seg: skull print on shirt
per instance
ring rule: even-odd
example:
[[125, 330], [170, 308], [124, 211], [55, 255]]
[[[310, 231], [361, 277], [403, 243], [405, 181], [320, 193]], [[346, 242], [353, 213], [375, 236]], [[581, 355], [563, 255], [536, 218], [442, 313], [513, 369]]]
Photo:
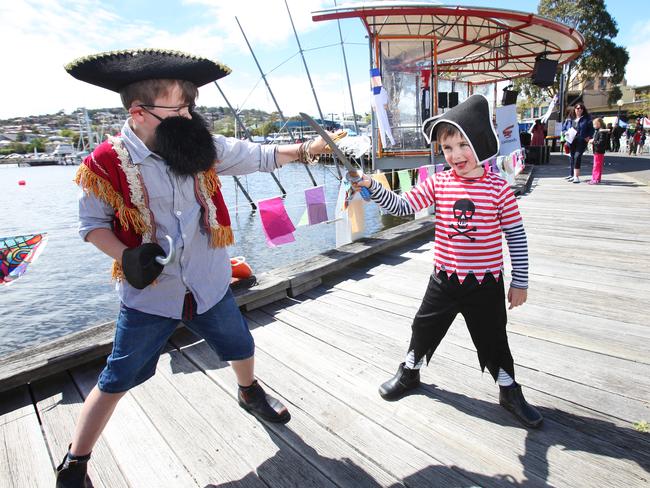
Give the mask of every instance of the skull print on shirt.
[[476, 210], [476, 208], [472, 200], [468, 199], [459, 199], [454, 203], [453, 210], [454, 217], [457, 221], [457, 225], [449, 224], [450, 228], [457, 232], [448, 234], [449, 239], [460, 236], [467, 238], [470, 242], [476, 240], [469, 233], [477, 230], [477, 226], [470, 226], [472, 218]]

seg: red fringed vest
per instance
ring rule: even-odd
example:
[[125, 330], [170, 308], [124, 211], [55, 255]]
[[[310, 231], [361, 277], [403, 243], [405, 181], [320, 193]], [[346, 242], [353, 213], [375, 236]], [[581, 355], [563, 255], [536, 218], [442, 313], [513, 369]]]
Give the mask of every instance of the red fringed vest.
[[[95, 149], [81, 164], [74, 180], [86, 192], [91, 193], [109, 205], [114, 209], [113, 231], [120, 241], [129, 247], [135, 247], [143, 243], [155, 242], [155, 223], [153, 215], [148, 205], [148, 197], [138, 165], [133, 164], [126, 148], [119, 136], [109, 138]], [[221, 184], [214, 168], [194, 175], [195, 194], [198, 202], [203, 208], [202, 216], [205, 227], [210, 230], [210, 246], [215, 247], [224, 247], [234, 243], [228, 210], [223, 199], [220, 189]], [[114, 279], [122, 279], [123, 273], [118, 263], [114, 261], [112, 273]]]

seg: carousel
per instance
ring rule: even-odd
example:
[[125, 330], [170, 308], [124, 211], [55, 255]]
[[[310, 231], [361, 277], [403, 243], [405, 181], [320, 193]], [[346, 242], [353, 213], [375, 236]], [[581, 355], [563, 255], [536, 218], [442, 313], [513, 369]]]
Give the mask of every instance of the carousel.
[[[579, 32], [563, 24], [534, 14], [501, 9], [448, 6], [428, 1], [374, 1], [340, 5], [334, 8], [312, 12], [312, 19], [317, 22], [359, 17], [368, 33], [369, 61], [373, 90], [372, 147], [372, 170], [386, 170], [417, 167], [423, 164], [435, 165], [437, 148], [427, 146], [421, 131], [423, 121], [456, 105], [475, 93], [484, 94], [492, 103], [492, 113], [498, 115], [498, 108], [510, 105], [513, 115], [517, 93], [506, 87], [498, 97], [497, 84], [506, 85], [515, 78], [530, 77], [538, 86], [552, 86], [558, 67], [577, 58], [584, 48], [584, 38]], [[502, 137], [507, 136], [519, 143], [518, 130], [511, 127], [499, 127], [499, 121], [495, 120], [503, 149], [508, 151], [513, 145], [504, 145]]]

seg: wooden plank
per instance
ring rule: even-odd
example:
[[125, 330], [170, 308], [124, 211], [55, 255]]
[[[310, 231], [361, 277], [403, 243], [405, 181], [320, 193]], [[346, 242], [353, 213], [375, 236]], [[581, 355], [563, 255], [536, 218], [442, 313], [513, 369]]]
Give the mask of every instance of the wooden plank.
[[60, 338], [34, 347], [23, 349], [15, 353], [0, 357], [0, 392], [63, 371], [77, 364], [82, 364], [106, 355], [111, 351], [113, 338], [114, 322], [108, 322]]
[[[68, 373], [64, 372], [33, 383], [31, 387], [42, 424], [42, 428], [50, 450], [56, 463], [60, 462], [68, 450], [68, 446], [72, 439], [76, 423], [80, 414], [84, 399], [73, 383]], [[100, 438], [93, 450], [91, 461], [88, 465], [89, 475], [95, 487], [128, 487], [129, 485], [122, 474], [111, 452], [103, 438]]]
[[[159, 361], [156, 375], [132, 392], [133, 398], [154, 422], [157, 429], [168, 445], [173, 446], [174, 452], [198, 486], [229, 484], [234, 487], [260, 488], [266, 486], [258, 477], [248, 475], [255, 469], [249, 462], [246, 449], [240, 444], [229, 442], [223, 432], [227, 430], [237, 432], [233, 435], [250, 435], [251, 425], [240, 418], [228, 414], [232, 410], [240, 410], [235, 402], [176, 350], [172, 350], [162, 355]], [[188, 392], [198, 392], [197, 399]]]
[[[514, 350], [518, 351], [518, 363], [540, 370], [611, 392], [626, 398], [641, 400], [647, 399], [647, 392], [650, 388], [650, 366], [619, 358], [596, 353], [517, 334], [510, 334], [510, 343]], [[352, 310], [346, 312], [351, 320], [356, 319], [362, 322], [364, 316], [371, 314], [373, 322], [379, 320], [389, 322], [395, 319], [394, 315], [377, 309], [366, 304], [360, 304]], [[468, 337], [465, 326], [451, 329], [446, 337], [464, 341]], [[320, 301], [327, 303], [336, 303], [335, 294], [329, 293], [319, 297]], [[626, 382], [621, 384], [620, 378], [611, 372], [625, 372]], [[412, 315], [403, 318], [408, 324], [417, 310], [414, 309]], [[340, 306], [344, 307], [343, 300], [339, 300]], [[543, 350], [543, 356], [538, 352]]]
[[[341, 480], [340, 486], [368, 487], [401, 485], [398, 480], [408, 480], [408, 487], [463, 486], [471, 483], [470, 479], [448, 467], [377, 423], [365, 417], [362, 404], [351, 406], [331, 395], [329, 389], [291, 369], [263, 350], [257, 349], [258, 374], [274, 384], [281, 385], [294, 406], [306, 413], [317, 422], [325, 424], [328, 432], [327, 437], [320, 435], [306, 437], [301, 431], [298, 438], [309, 444], [306, 449], [313, 449], [315, 441], [322, 445], [324, 452], [333, 453], [326, 457], [321, 454], [319, 462], [330, 474], [342, 470], [351, 471], [351, 476]], [[437, 476], [433, 478], [421, 472], [421, 466], [428, 466]], [[381, 465], [380, 477], [375, 475]], [[383, 470], [393, 474], [396, 478], [388, 475]]]
[[[193, 336], [183, 339], [180, 334], [175, 341], [186, 357], [201, 368], [230, 398], [231, 406], [220, 411], [220, 417], [215, 422], [233, 445], [256, 467], [256, 473], [270, 486], [285, 487], [372, 486], [367, 484], [358, 485], [350, 481], [357, 480], [357, 469], [361, 465], [373, 479], [384, 480], [387, 485], [391, 478], [379, 468], [371, 465], [358, 453], [350, 451], [348, 446], [332, 438], [332, 433], [312, 420], [275, 389], [278, 385], [266, 383], [266, 376], [256, 375], [264, 384], [265, 389], [282, 400], [290, 408], [292, 419], [287, 426], [259, 422], [239, 408], [234, 397], [236, 381], [234, 374], [227, 364], [220, 361], [214, 352], [202, 341], [196, 342]], [[205, 387], [199, 388], [183, 388], [188, 400], [209, 415], [214, 411], [213, 407], [203, 404]], [[221, 423], [226, 426], [240, 425], [246, 435], [222, 427]], [[350, 458], [350, 464], [338, 464], [333, 460], [340, 456]]]
[[[500, 452], [480, 442], [479, 438], [502, 439], [507, 436], [508, 442], [516, 445], [523, 440], [520, 429], [514, 428], [510, 422], [507, 426], [492, 424], [486, 427], [481, 421], [460, 415], [455, 408], [437, 404], [410, 408], [406, 402], [392, 403], [381, 400], [376, 391], [380, 378], [386, 379], [386, 372], [377, 370], [371, 363], [348, 354], [339, 347], [334, 347], [310, 334], [298, 333], [296, 327], [299, 322], [309, 322], [303, 315], [298, 321], [285, 322], [286, 315], [282, 312], [282, 321], [277, 321], [256, 311], [248, 315], [249, 319], [263, 326], [257, 328], [255, 337], [258, 347], [303, 376], [319, 378], [320, 385], [334, 396], [369, 419], [427, 453], [432, 457], [445, 465], [457, 467], [477, 476], [468, 475], [475, 482], [480, 481], [480, 486], [501, 486], [503, 482], [496, 477], [500, 473], [507, 473], [519, 482], [524, 477], [516, 455], [511, 450]], [[528, 480], [531, 486], [543, 485], [542, 480], [532, 477]], [[308, 351], [308, 354], [296, 354], [296, 351]], [[426, 463], [419, 465], [420, 469], [427, 467]]]
[[[131, 486], [176, 488], [180, 486], [187, 487], [197, 486], [191, 475], [187, 472], [173, 450], [158, 430], [156, 424], [138, 404], [131, 393], [127, 393], [118, 404], [102, 435], [114, 456], [123, 474]], [[85, 398], [95, 385], [99, 373], [103, 367], [103, 363], [93, 363], [92, 366], [72, 369], [72, 377]]]
[[[562, 396], [561, 391], [565, 393], [564, 398], [587, 406], [595, 411], [608, 411], [618, 418], [627, 420], [619, 425], [629, 425], [633, 422], [649, 418], [648, 403], [631, 400], [622, 401], [620, 396], [599, 390], [589, 385], [582, 383], [571, 382], [554, 393], [555, 396]], [[371, 285], [372, 293], [359, 292], [359, 286], [362, 282], [356, 282], [357, 288], [357, 293], [350, 292], [346, 289], [344, 298], [348, 306], [356, 307], [356, 303], [366, 305], [370, 304], [375, 310], [382, 310], [402, 315], [403, 319], [396, 317], [387, 326], [387, 335], [397, 330], [404, 330], [403, 349], [407, 348], [411, 319], [420, 303], [420, 299], [386, 295], [377, 297]], [[452, 335], [444, 340], [436, 355], [446, 355], [453, 358], [466, 357], [465, 365], [476, 366], [475, 354], [471, 345], [463, 347], [464, 339], [458, 343]], [[549, 378], [543, 367], [530, 369], [526, 367], [526, 374], [534, 378], [532, 384], [543, 389], [544, 385], [549, 385]], [[559, 389], [557, 385], [547, 386], [546, 391], [552, 392]], [[376, 322], [372, 322], [375, 329], [385, 322]], [[459, 319], [459, 325], [453, 327], [465, 327]], [[317, 294], [312, 296], [321, 299]], [[358, 322], [363, 325], [366, 321]], [[334, 294], [330, 289], [329, 294]]]
[[0, 452], [0, 485], [7, 488], [42, 487], [50, 487], [55, 485], [54, 467], [41, 431], [38, 418], [26, 385], [3, 393], [0, 405], [0, 437], [3, 448]]
[[[551, 485], [576, 486], [630, 486], [641, 481], [650, 461], [648, 443], [642, 452], [632, 452], [611, 442], [612, 433], [625, 446], [632, 444], [642, 449], [638, 442], [642, 435], [629, 428], [621, 430], [610, 423], [557, 410], [557, 399], [547, 397], [553, 408], [543, 407], [542, 411], [547, 417], [546, 427], [537, 432], [532, 432], [525, 438], [526, 456], [524, 463], [527, 475], [536, 474], [551, 477], [547, 480]], [[485, 417], [488, 421], [501, 423], [500, 414], [506, 414], [492, 401], [485, 401], [480, 393], [478, 401], [473, 398], [481, 389], [475, 381], [465, 382], [464, 375], [446, 371], [441, 381], [440, 374], [435, 379], [436, 386], [432, 391], [434, 398], [447, 397], [455, 406], [473, 417]], [[385, 360], [364, 354], [378, 340], [370, 332], [366, 338], [352, 339], [341, 334], [341, 329], [331, 334], [322, 334], [328, 328], [321, 322], [306, 331], [306, 338], [318, 333], [319, 344], [332, 344], [337, 352], [343, 346], [364, 364], [386, 364]], [[462, 432], [467, 424], [472, 433], [466, 432], [466, 442], [481, 443], [474, 436], [484, 440], [496, 451], [517, 451], [517, 441], [512, 438], [501, 439], [498, 432], [494, 432], [494, 425], [474, 421], [470, 418], [462, 421], [458, 419], [448, 423], [455, 425], [455, 433]], [[566, 422], [576, 424], [591, 422], [598, 425], [596, 429], [605, 430], [610, 434], [606, 439], [577, 431], [566, 432], [565, 424], [555, 420], [564, 416]], [[296, 305], [280, 310], [276, 316], [300, 329], [311, 325], [304, 315], [293, 320], [289, 317], [291, 310], [301, 309], [303, 305]], [[332, 352], [326, 353], [321, 352], [328, 360], [327, 370], [337, 377], [341, 377], [345, 368], [345, 361]], [[431, 410], [418, 402], [422, 395], [413, 395], [399, 402], [402, 411], [404, 401], [419, 403], [413, 407], [419, 411]], [[436, 409], [434, 415], [437, 423], [444, 423], [447, 413]], [[363, 388], [356, 387], [357, 393], [350, 397], [358, 401], [365, 398]], [[333, 391], [342, 392], [345, 386], [337, 382], [328, 385]], [[556, 449], [561, 446], [571, 446], [571, 452], [558, 453]], [[547, 475], [549, 459], [553, 459], [553, 473]], [[601, 456], [608, 456], [607, 467], [603, 470]], [[362, 368], [364, 375], [372, 376], [371, 367]], [[458, 394], [456, 384], [466, 385]], [[324, 307], [332, 316], [333, 306]], [[351, 382], [355, 380], [347, 375], [344, 381]], [[375, 376], [375, 386], [383, 380]], [[283, 336], [282, 345], [288, 343], [287, 338]], [[458, 465], [460, 459], [456, 458], [453, 463]], [[417, 419], [413, 418], [412, 423], [418, 424]], [[393, 360], [392, 367], [400, 360]], [[444, 384], [450, 387], [450, 391], [445, 389]], [[505, 442], [500, 449], [499, 441]], [[294, 349], [301, 346], [294, 343]], [[532, 459], [539, 453], [539, 459]], [[308, 349], [316, 353], [312, 346]], [[457, 364], [452, 369], [459, 369]]]

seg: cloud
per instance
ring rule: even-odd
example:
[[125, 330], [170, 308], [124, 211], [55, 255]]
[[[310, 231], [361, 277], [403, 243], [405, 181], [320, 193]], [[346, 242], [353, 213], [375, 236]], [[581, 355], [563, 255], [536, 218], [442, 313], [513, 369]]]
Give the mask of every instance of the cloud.
[[647, 62], [647, 57], [650, 50], [650, 21], [635, 24], [631, 30], [634, 34], [633, 38], [636, 44], [628, 45], [628, 50], [630, 57], [626, 69], [626, 78], [628, 85], [637, 86], [650, 84], [650, 63]]
[[[180, 0], [165, 2], [164, 13], [178, 11], [200, 21], [182, 23], [173, 18], [164, 25], [155, 25], [147, 20], [150, 9], [159, 8], [154, 2], [132, 2], [128, 4], [129, 12], [112, 10], [101, 0], [27, 0], [1, 3], [0, 8], [3, 28], [0, 32], [0, 43], [3, 47], [3, 75], [0, 87], [3, 94], [0, 110], [0, 118], [51, 113], [63, 109], [68, 112], [82, 106], [90, 108], [119, 106], [119, 99], [114, 93], [72, 79], [62, 67], [75, 58], [91, 53], [136, 47], [152, 47], [173, 48], [224, 61], [234, 69], [233, 80], [237, 86], [252, 88], [257, 80], [251, 73], [257, 72], [234, 17], [237, 16], [257, 54], [287, 47], [288, 42], [295, 43], [283, 0], [249, 0], [241, 1], [219, 0]], [[330, 5], [318, 0], [290, 0], [289, 4], [297, 32], [304, 34], [320, 27], [311, 21], [310, 12]], [[291, 79], [283, 79], [283, 84], [293, 85]], [[142, 15], [132, 14], [137, 7]], [[298, 66], [298, 73], [304, 73], [304, 69]], [[274, 66], [264, 66], [269, 70]]]

